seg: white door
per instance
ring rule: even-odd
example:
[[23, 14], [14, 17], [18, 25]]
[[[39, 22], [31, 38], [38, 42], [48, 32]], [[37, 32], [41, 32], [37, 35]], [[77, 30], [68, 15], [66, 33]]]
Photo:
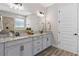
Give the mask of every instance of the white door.
[[78, 12], [78, 56], [79, 54], [79, 4], [77, 4], [78, 10], [77, 8]]
[[65, 50], [70, 51], [74, 53], [77, 53], [77, 35], [74, 34], [77, 34], [77, 5], [72, 3], [70, 4], [62, 4], [62, 5], [58, 7], [58, 15], [59, 29], [59, 39], [58, 39], [60, 43], [59, 42], [59, 47]]
[[20, 46], [18, 45], [13, 45], [15, 46], [6, 47], [5, 50], [5, 56], [20, 56]]

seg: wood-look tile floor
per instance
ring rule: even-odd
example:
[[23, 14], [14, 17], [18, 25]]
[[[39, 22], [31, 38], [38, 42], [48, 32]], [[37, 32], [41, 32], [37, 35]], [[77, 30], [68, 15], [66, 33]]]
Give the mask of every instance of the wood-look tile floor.
[[70, 52], [63, 50], [53, 47], [51, 47], [43, 51], [36, 55], [39, 56], [79, 56], [76, 54], [74, 54]]

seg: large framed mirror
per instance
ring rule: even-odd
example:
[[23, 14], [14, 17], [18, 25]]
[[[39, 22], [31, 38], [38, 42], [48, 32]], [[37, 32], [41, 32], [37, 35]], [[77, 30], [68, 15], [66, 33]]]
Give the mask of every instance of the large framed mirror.
[[0, 17], [0, 31], [4, 30], [3, 29], [3, 20], [1, 15]]
[[33, 13], [35, 14], [28, 15], [26, 19], [26, 27], [30, 27], [33, 31], [35, 33], [39, 33], [37, 32], [43, 31], [44, 33], [45, 29], [45, 18], [43, 17], [39, 17], [37, 14]]

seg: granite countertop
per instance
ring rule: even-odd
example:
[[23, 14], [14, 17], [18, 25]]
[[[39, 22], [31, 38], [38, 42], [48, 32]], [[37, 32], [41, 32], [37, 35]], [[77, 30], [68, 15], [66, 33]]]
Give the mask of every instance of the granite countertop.
[[38, 34], [31, 35], [27, 35], [15, 37], [0, 37], [0, 43], [11, 41], [18, 40], [25, 38], [31, 38], [37, 36], [39, 36], [47, 34], [48, 33], [42, 33], [44, 34], [36, 33]]

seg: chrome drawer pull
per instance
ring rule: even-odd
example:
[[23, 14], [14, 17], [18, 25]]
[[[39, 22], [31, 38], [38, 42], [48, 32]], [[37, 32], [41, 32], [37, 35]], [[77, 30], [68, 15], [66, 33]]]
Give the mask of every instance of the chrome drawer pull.
[[24, 46], [23, 45], [20, 47], [20, 51], [23, 51], [24, 50]]

